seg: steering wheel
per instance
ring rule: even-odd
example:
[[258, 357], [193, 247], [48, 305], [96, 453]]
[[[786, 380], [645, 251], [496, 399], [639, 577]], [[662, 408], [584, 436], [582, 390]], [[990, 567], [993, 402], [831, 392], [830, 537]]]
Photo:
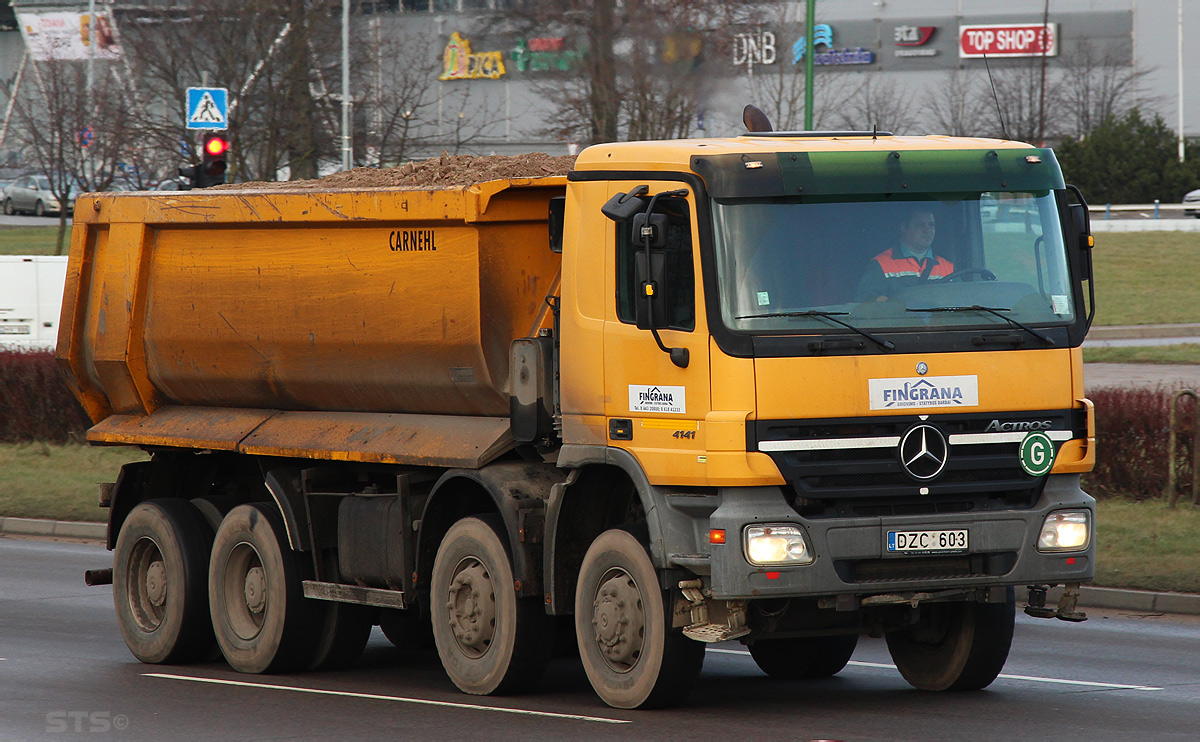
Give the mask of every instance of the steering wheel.
[[949, 281], [969, 275], [980, 275], [984, 281], [996, 281], [997, 277], [995, 273], [985, 268], [966, 268], [961, 270], [957, 270], [940, 279], [943, 281]]

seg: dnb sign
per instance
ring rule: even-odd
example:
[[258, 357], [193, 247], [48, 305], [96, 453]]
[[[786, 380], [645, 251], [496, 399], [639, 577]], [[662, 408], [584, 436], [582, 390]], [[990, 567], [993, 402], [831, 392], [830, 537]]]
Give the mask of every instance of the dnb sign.
[[1058, 56], [1058, 23], [1045, 24], [1012, 24], [966, 25], [959, 27], [959, 58], [977, 58]]

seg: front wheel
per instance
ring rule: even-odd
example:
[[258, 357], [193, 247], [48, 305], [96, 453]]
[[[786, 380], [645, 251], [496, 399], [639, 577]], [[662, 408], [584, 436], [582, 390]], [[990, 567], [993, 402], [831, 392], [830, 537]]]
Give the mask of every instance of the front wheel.
[[45, 214], [45, 208], [43, 202], [39, 200], [35, 203], [34, 210], [34, 215], [38, 217], [43, 217]]
[[757, 641], [748, 646], [751, 656], [759, 667], [769, 676], [782, 679], [816, 679], [830, 677], [841, 671], [848, 663], [857, 645], [858, 634], [823, 637], [800, 637]]
[[518, 598], [502, 525], [497, 519], [468, 517], [456, 522], [445, 535], [435, 557], [431, 579], [431, 617], [434, 640], [445, 671], [457, 687], [465, 693], [480, 695], [523, 692], [532, 689], [540, 679], [548, 662], [551, 645], [550, 624], [539, 600]]
[[1003, 669], [1011, 645], [1015, 621], [1015, 595], [1010, 586], [1005, 603], [985, 604], [970, 602], [925, 604], [921, 623], [911, 628], [886, 634], [886, 641], [893, 660], [905, 680], [918, 689], [938, 691], [977, 690], [990, 685]]
[[669, 594], [660, 588], [657, 573], [644, 546], [631, 534], [622, 530], [610, 530], [601, 534], [590, 546], [582, 562], [575, 600], [575, 623], [580, 656], [591, 685], [604, 702], [616, 708], [659, 708], [682, 703], [701, 672], [705, 648], [703, 644], [686, 638], [681, 631], [670, 628]]
[[119, 626], [128, 648], [140, 662], [155, 664], [174, 664], [202, 660], [210, 654], [215, 641], [209, 617], [207, 582], [209, 553], [213, 539], [212, 530], [198, 510], [189, 502], [175, 499], [156, 499], [140, 503], [131, 510], [121, 528], [115, 548], [113, 597]]

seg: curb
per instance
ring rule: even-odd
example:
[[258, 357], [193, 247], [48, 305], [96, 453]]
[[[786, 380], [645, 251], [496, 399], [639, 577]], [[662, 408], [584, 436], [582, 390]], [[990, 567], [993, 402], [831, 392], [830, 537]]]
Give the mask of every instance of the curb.
[[1200, 323], [1182, 323], [1180, 324], [1129, 325], [1093, 326], [1089, 331], [1086, 340], [1143, 339], [1151, 338], [1155, 339], [1166, 338], [1177, 339], [1184, 342], [1200, 336]]
[[107, 537], [107, 524], [101, 523], [76, 522], [12, 517], [0, 517], [0, 534], [52, 537], [61, 537], [105, 541]]
[[[1200, 594], [1173, 593], [1081, 586], [1079, 603], [1081, 607], [1132, 611], [1146, 613], [1162, 613], [1200, 615]], [[2, 517], [0, 521], [0, 534], [52, 537], [65, 537], [104, 541], [107, 537], [107, 525], [102, 523], [73, 522], [11, 517]], [[1055, 605], [1062, 593], [1062, 587], [1048, 591], [1047, 605]], [[1018, 601], [1022, 603], [1027, 601], [1027, 590], [1019, 587], [1016, 592]]]

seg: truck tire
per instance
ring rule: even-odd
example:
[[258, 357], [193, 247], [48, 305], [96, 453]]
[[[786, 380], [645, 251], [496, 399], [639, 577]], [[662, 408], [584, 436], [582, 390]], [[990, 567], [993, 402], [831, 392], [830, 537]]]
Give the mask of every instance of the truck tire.
[[859, 638], [857, 634], [820, 637], [800, 637], [757, 641], [748, 646], [751, 656], [759, 667], [770, 677], [783, 679], [816, 679], [830, 677], [841, 671], [849, 661], [856, 647]]
[[422, 612], [421, 606], [414, 606], [406, 610], [394, 609], [381, 609], [379, 619], [379, 625], [384, 635], [396, 648], [406, 651], [423, 651], [435, 647], [431, 625], [428, 615]]
[[1012, 641], [1015, 619], [1015, 600], [1013, 588], [1009, 587], [1005, 603], [988, 604], [965, 602], [926, 604], [923, 609], [925, 621], [917, 627], [886, 634], [886, 641], [892, 658], [905, 680], [917, 689], [937, 691], [979, 690], [993, 682], [1004, 666]]
[[660, 588], [658, 575], [644, 546], [629, 531], [609, 530], [597, 537], [586, 552], [581, 566], [575, 600], [575, 621], [580, 657], [593, 688], [604, 702], [615, 708], [658, 708], [676, 705], [684, 701], [701, 670], [705, 649], [703, 644], [689, 639], [670, 627], [669, 594]]
[[156, 499], [140, 503], [132, 509], [121, 527], [114, 553], [113, 593], [118, 623], [126, 644], [137, 659], [148, 664], [179, 664], [201, 660], [210, 655], [215, 642], [209, 617], [207, 584], [208, 576], [207, 562], [213, 539], [212, 530], [196, 508], [184, 500]]
[[246, 673], [284, 672], [309, 666], [317, 633], [316, 610], [303, 596], [301, 563], [288, 544], [283, 519], [272, 505], [252, 503], [236, 507], [225, 516], [215, 536], [209, 572], [209, 598], [213, 627], [223, 655], [234, 669]]
[[523, 692], [532, 689], [540, 679], [548, 662], [551, 645], [550, 624], [539, 599], [520, 599], [516, 593], [512, 569], [502, 525], [497, 518], [468, 517], [456, 522], [443, 538], [436, 555], [432, 571], [430, 607], [434, 640], [445, 671], [458, 688], [466, 693], [479, 695]]
[[308, 666], [310, 670], [338, 670], [350, 667], [359, 659], [369, 639], [374, 623], [374, 609], [368, 606], [328, 601], [317, 601], [319, 605], [314, 606], [319, 627]]

